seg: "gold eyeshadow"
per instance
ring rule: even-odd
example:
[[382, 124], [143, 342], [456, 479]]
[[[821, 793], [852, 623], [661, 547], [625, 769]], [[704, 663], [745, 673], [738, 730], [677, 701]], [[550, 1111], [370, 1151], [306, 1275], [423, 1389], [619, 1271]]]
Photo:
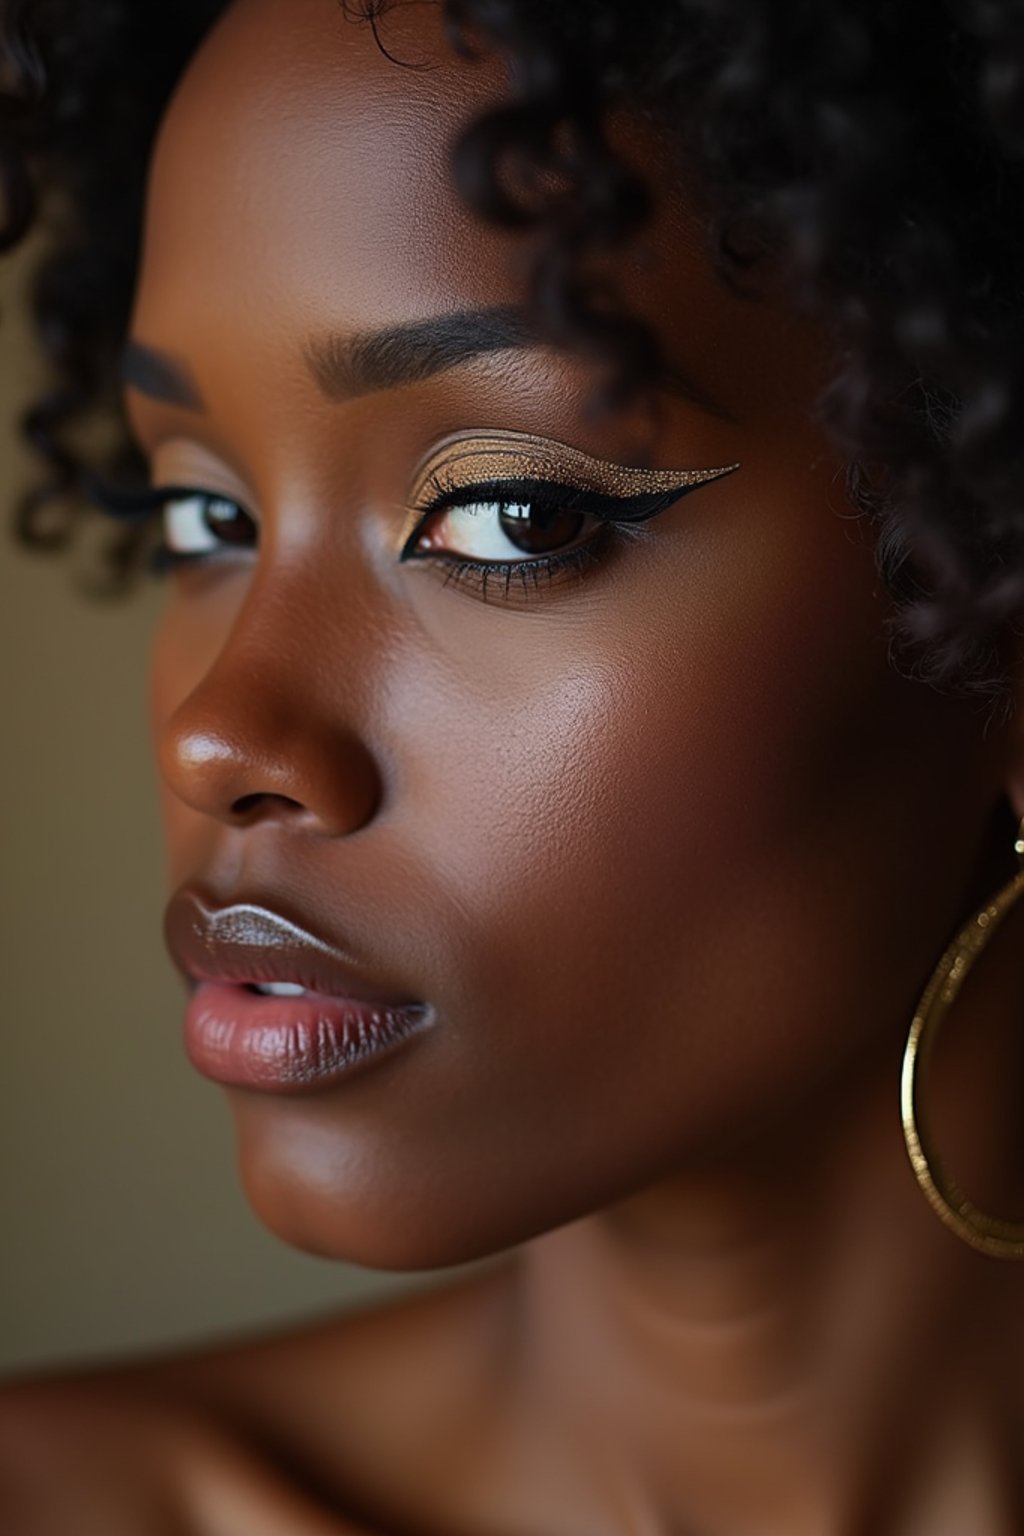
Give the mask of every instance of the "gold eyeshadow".
[[555, 440], [509, 430], [496, 430], [485, 433], [471, 432], [457, 434], [441, 443], [419, 467], [410, 494], [410, 508], [421, 514], [440, 476], [448, 483], [468, 486], [489, 481], [535, 479], [565, 483], [597, 494], [624, 497], [681, 490], [714, 479], [738, 468], [738, 463], [706, 469], [650, 469], [607, 462]]

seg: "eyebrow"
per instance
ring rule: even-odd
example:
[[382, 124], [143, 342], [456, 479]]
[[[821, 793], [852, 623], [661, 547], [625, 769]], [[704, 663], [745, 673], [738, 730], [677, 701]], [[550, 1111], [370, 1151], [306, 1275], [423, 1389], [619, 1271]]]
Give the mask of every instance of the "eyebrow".
[[[365, 332], [331, 334], [310, 340], [303, 351], [313, 377], [326, 399], [339, 402], [425, 380], [481, 355], [507, 350], [521, 350], [551, 344], [517, 306], [494, 306], [458, 311]], [[197, 411], [206, 409], [202, 395], [187, 364], [182, 359], [133, 339], [124, 348], [119, 371], [122, 382], [154, 400]], [[664, 388], [726, 421], [735, 419], [683, 370], [671, 363], [657, 382]]]
[[162, 402], [198, 411], [205, 411], [205, 403], [188, 366], [183, 360], [134, 340], [129, 340], [123, 350], [120, 362], [119, 375], [122, 382], [150, 398]]
[[509, 305], [458, 311], [378, 330], [345, 336], [332, 335], [310, 341], [306, 349], [307, 361], [323, 393], [331, 400], [346, 400], [368, 393], [424, 380], [478, 356], [504, 350], [517, 350], [540, 344], [540, 338], [521, 310]]

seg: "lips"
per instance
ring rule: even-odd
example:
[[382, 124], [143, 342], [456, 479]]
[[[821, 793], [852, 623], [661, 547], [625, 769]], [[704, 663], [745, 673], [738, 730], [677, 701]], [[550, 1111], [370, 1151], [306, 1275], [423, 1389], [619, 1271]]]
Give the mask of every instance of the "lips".
[[186, 887], [172, 898], [165, 916], [165, 937], [172, 959], [194, 990], [185, 1019], [185, 1046], [196, 1069], [224, 1084], [280, 1092], [304, 1091], [333, 1084], [415, 1036], [434, 1020], [427, 1004], [385, 989], [369, 980], [346, 952], [283, 914], [247, 901], [219, 907], [194, 888]]

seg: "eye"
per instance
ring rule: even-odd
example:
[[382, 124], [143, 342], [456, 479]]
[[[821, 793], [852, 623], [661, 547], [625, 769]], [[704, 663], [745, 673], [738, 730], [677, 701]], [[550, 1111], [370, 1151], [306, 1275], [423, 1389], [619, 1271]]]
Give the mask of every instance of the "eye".
[[483, 563], [505, 564], [565, 551], [578, 545], [598, 522], [568, 502], [572, 498], [559, 498], [553, 488], [540, 495], [475, 499], [443, 507], [428, 516], [406, 549], [405, 558], [443, 555]]
[[458, 487], [434, 482], [435, 500], [421, 515], [404, 545], [400, 558], [430, 560], [455, 567], [464, 563], [479, 568], [552, 567], [558, 560], [588, 548], [613, 523], [625, 524], [645, 521], [677, 497], [679, 493], [624, 497], [603, 495], [552, 481], [531, 479], [497, 481]]
[[162, 536], [152, 554], [152, 567], [159, 572], [173, 565], [232, 549], [254, 548], [258, 540], [258, 525], [251, 515], [231, 498], [185, 486], [120, 487], [96, 475], [88, 475], [85, 488], [91, 501], [106, 515], [124, 522], [144, 522], [159, 513]]
[[163, 500], [163, 548], [170, 557], [192, 557], [219, 551], [227, 547], [254, 547], [257, 541], [257, 525], [251, 516], [235, 502], [227, 498], [199, 492], [168, 496]]

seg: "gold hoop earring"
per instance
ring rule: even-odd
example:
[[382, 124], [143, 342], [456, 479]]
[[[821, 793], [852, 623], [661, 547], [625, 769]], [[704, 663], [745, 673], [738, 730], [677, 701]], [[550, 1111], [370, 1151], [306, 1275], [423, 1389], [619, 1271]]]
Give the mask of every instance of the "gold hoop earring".
[[1009, 909], [1024, 892], [1024, 822], [1022, 818], [1014, 845], [1022, 869], [997, 895], [964, 926], [942, 956], [925, 989], [912, 1022], [903, 1057], [901, 1103], [904, 1140], [916, 1180], [939, 1218], [966, 1243], [986, 1255], [1024, 1260], [1024, 1222], [1012, 1223], [995, 1218], [978, 1209], [948, 1174], [934, 1152], [918, 1104], [919, 1084], [940, 1026], [970, 970]]

